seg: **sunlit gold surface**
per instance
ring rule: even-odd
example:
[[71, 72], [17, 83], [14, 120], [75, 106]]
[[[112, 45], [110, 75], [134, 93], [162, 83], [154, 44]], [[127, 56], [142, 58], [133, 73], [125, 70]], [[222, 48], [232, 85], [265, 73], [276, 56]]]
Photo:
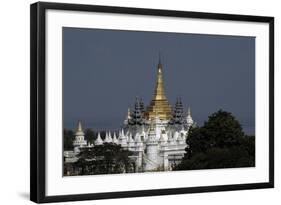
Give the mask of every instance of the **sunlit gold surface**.
[[172, 110], [170, 105], [169, 104], [165, 95], [164, 88], [162, 72], [162, 67], [161, 63], [159, 63], [157, 69], [157, 80], [154, 94], [153, 99], [150, 104], [147, 108], [145, 115], [146, 119], [153, 119], [157, 116], [156, 115], [162, 120], [169, 120], [171, 117]]

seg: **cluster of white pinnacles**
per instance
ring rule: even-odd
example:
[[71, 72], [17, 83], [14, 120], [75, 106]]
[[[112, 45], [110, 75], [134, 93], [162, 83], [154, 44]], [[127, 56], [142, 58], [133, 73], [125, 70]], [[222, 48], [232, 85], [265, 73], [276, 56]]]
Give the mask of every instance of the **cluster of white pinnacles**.
[[[116, 132], [111, 133], [110, 131], [106, 132], [106, 136], [103, 140], [99, 132], [97, 138], [94, 142], [94, 144], [88, 143], [84, 138], [84, 134], [81, 123], [79, 120], [77, 130], [75, 134], [75, 139], [73, 143], [74, 147], [92, 147], [96, 145], [101, 145], [105, 143], [111, 143], [120, 145], [125, 148], [132, 148], [140, 146], [144, 146], [150, 142], [157, 142], [158, 144], [163, 146], [167, 145], [180, 145], [185, 144], [187, 132], [187, 130], [183, 129], [180, 131], [173, 131], [171, 130], [167, 131], [162, 128], [162, 129], [157, 132], [157, 128], [155, 129], [150, 127], [145, 131], [144, 126], [140, 131], [133, 134], [128, 130], [125, 134], [124, 129], [119, 131], [117, 136]], [[75, 149], [78, 150], [80, 149]]]
[[104, 141], [102, 138], [99, 132], [97, 138], [94, 142], [94, 144], [86, 143], [86, 139], [85, 142], [81, 142], [80, 138], [76, 135], [76, 139], [73, 144], [82, 147], [84, 147], [86, 144], [88, 147], [92, 147], [96, 145], [101, 145], [105, 143], [111, 143], [120, 145], [123, 147], [129, 147], [142, 146], [146, 142], [153, 141], [157, 142], [161, 145], [169, 145], [184, 144], [186, 139], [186, 133], [188, 133], [184, 130], [180, 131], [181, 132], [176, 131], [172, 133], [173, 132], [168, 132], [168, 134], [164, 133], [166, 132], [161, 133], [160, 137], [158, 139], [155, 134], [153, 135], [148, 135], [153, 133], [149, 132], [148, 134], [143, 131], [142, 133], [138, 133], [138, 131], [133, 137], [133, 134], [129, 132], [124, 133], [123, 129], [119, 131], [118, 135], [117, 136], [115, 131], [112, 136], [111, 132], [106, 132], [106, 135]]
[[135, 164], [138, 171], [171, 170], [173, 166], [179, 163], [186, 152], [187, 145], [186, 140], [190, 127], [194, 126], [194, 123], [190, 113], [190, 109], [188, 109], [188, 113], [186, 117], [185, 122], [177, 126], [170, 126], [168, 121], [160, 120], [158, 116], [154, 119], [146, 122], [145, 125], [135, 126], [127, 126], [125, 122], [125, 127], [117, 132], [113, 132], [107, 131], [104, 139], [99, 132], [97, 138], [92, 145], [85, 140], [81, 122], [79, 120], [77, 129], [75, 133], [75, 139], [73, 143], [74, 149], [73, 151], [65, 151], [66, 161], [73, 162], [77, 161], [77, 155], [81, 150], [81, 148], [93, 147], [107, 143], [111, 143], [120, 145], [123, 148], [135, 153], [131, 158], [135, 160]]
[[165, 170], [169, 170], [171, 167], [171, 159], [175, 161], [179, 161], [183, 156], [185, 152], [186, 145], [186, 137], [189, 129], [183, 128], [179, 131], [175, 131], [166, 127], [161, 126], [160, 124], [153, 126], [152, 125], [146, 128], [144, 126], [136, 131], [128, 130], [124, 131], [124, 129], [118, 131], [118, 135], [116, 132], [106, 132], [106, 136], [103, 140], [99, 132], [97, 138], [93, 144], [88, 143], [84, 138], [84, 133], [82, 127], [81, 122], [79, 122], [75, 135], [75, 139], [73, 143], [74, 147], [74, 153], [79, 153], [82, 147], [93, 147], [107, 143], [111, 143], [120, 145], [125, 149], [135, 152], [134, 158], [136, 163], [136, 167], [140, 170], [144, 171], [157, 170], [160, 166]]

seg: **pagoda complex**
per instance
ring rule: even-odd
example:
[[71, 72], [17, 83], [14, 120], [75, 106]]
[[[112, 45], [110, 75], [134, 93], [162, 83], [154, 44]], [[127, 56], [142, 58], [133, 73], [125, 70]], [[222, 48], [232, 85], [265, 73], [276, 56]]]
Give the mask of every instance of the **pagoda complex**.
[[95, 143], [91, 144], [87, 143], [84, 139], [84, 134], [81, 122], [78, 123], [75, 140], [73, 141], [74, 151], [64, 151], [65, 162], [72, 163], [78, 160], [77, 157], [80, 149], [84, 147], [92, 147], [101, 145], [104, 143], [111, 143], [118, 144], [122, 147], [135, 153], [133, 159], [135, 162], [136, 172], [157, 171], [165, 171], [170, 170], [180, 162], [186, 152], [187, 145], [186, 141], [190, 128], [195, 125], [195, 124], [192, 118], [190, 108], [185, 109], [181, 100], [181, 98], [177, 98], [173, 108], [169, 103], [164, 89], [163, 67], [159, 57], [159, 61], [157, 67], [156, 84], [153, 97], [149, 105], [145, 108], [144, 104], [141, 98], [137, 97], [134, 104], [133, 109], [129, 108], [125, 119], [122, 126], [118, 132], [106, 131], [106, 136], [102, 139], [99, 133]]

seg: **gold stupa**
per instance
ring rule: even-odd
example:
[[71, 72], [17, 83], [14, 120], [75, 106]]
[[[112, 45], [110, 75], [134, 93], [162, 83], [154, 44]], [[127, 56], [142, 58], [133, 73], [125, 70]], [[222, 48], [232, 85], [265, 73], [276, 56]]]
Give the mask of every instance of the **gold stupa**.
[[163, 78], [162, 69], [162, 65], [160, 61], [160, 59], [157, 68], [157, 80], [153, 98], [146, 110], [145, 114], [145, 118], [148, 120], [154, 119], [157, 115], [161, 120], [168, 120], [171, 118], [172, 114], [172, 109], [165, 95], [164, 88]]

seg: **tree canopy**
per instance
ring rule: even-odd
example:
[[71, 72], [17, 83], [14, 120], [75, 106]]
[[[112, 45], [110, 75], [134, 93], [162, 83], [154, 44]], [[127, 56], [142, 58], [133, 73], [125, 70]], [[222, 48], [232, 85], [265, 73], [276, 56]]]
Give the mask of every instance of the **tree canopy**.
[[119, 145], [111, 143], [105, 143], [102, 145], [97, 145], [93, 147], [89, 147], [81, 149], [81, 151], [78, 156], [79, 160], [75, 163], [75, 167], [80, 168], [80, 175], [103, 174], [110, 174], [119, 173], [130, 172], [134, 171], [134, 163], [129, 157], [133, 155], [132, 151], [125, 150]]
[[240, 124], [231, 113], [220, 110], [210, 116], [207, 122], [201, 127], [192, 128], [187, 137], [187, 144], [186, 153], [182, 161], [175, 169], [180, 170], [206, 169], [221, 168], [248, 167], [255, 166], [255, 137], [245, 135]]
[[73, 131], [71, 130], [64, 129], [63, 134], [63, 138], [64, 150], [73, 150], [73, 142], [75, 138]]

